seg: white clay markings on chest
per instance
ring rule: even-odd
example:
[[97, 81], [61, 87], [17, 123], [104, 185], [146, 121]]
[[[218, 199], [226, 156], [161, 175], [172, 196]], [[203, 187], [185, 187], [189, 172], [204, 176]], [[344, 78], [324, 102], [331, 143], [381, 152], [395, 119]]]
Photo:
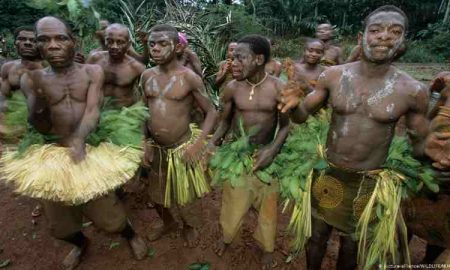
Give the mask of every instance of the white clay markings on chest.
[[371, 106], [379, 104], [387, 97], [393, 94], [395, 85], [399, 76], [399, 72], [394, 72], [389, 78], [385, 80], [384, 86], [375, 90], [373, 94], [367, 99], [367, 104]]
[[152, 82], [152, 92], [156, 93], [158, 94], [156, 98], [155, 105], [161, 112], [163, 114], [167, 113], [166, 112], [166, 104], [163, 100], [164, 96], [172, 89], [174, 85], [177, 80], [177, 76], [172, 76], [166, 86], [161, 90], [160, 89], [159, 83], [157, 82], [156, 78], [153, 77], [151, 78]]

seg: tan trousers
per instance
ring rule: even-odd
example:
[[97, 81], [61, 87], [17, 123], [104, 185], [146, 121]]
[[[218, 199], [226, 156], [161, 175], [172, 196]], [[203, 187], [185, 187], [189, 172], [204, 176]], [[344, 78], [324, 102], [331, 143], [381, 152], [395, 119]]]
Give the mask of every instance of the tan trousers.
[[227, 182], [223, 185], [222, 205], [220, 219], [220, 223], [223, 230], [224, 242], [228, 244], [231, 243], [237, 234], [249, 209], [253, 206], [258, 212], [258, 223], [253, 236], [265, 252], [273, 252], [274, 248], [276, 235], [277, 217], [278, 182], [274, 180], [271, 185], [267, 185], [254, 176], [245, 176], [244, 186], [233, 187]]
[[46, 201], [42, 201], [45, 214], [48, 220], [52, 236], [58, 239], [63, 239], [77, 232], [81, 231], [82, 227], [83, 217], [84, 216], [91, 220], [95, 226], [107, 232], [121, 232], [125, 227], [127, 223], [127, 219], [124, 207], [113, 192], [106, 195], [81, 205], [73, 206], [64, 204], [60, 202]]

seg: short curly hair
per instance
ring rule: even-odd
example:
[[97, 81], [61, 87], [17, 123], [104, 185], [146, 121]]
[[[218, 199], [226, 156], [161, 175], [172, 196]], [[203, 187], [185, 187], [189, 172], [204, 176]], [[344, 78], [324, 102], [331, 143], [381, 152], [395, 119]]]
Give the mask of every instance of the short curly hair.
[[264, 64], [265, 64], [270, 60], [271, 54], [270, 44], [266, 37], [259, 35], [253, 34], [255, 35], [249, 35], [245, 36], [238, 41], [238, 43], [247, 43], [254, 54], [259, 55], [261, 54], [264, 55]]

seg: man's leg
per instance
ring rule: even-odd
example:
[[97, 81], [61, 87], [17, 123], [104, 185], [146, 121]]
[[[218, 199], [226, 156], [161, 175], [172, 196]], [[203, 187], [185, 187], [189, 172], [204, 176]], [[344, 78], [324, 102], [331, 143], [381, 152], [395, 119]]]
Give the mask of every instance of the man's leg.
[[222, 202], [220, 218], [220, 224], [222, 228], [223, 232], [223, 238], [218, 241], [216, 246], [213, 250], [221, 257], [230, 243], [231, 244], [233, 240], [238, 232], [243, 222], [243, 218], [248, 211], [251, 205], [253, 199], [250, 191], [247, 186], [233, 188], [230, 183], [227, 182], [223, 185]]
[[163, 226], [155, 228], [153, 228], [151, 232], [147, 235], [148, 240], [150, 241], [154, 241], [161, 238], [162, 236], [175, 230], [176, 230], [178, 225], [176, 221], [173, 217], [169, 208], [165, 208], [162, 204], [155, 203], [154, 208], [157, 212], [159, 217], [161, 218], [163, 222]]
[[179, 207], [179, 211], [181, 218], [183, 222], [183, 235], [185, 239], [185, 246], [192, 248], [197, 246], [199, 241], [199, 237], [198, 228], [202, 225], [203, 221], [202, 208], [202, 199], [198, 199], [183, 207]]
[[81, 231], [82, 225], [82, 217], [81, 208], [78, 206], [69, 206], [59, 202], [42, 201], [45, 215], [49, 223], [51, 234], [54, 237], [72, 244], [75, 246], [65, 258], [63, 262], [63, 266], [65, 270], [70, 270], [74, 269], [78, 266], [85, 251], [88, 245], [88, 241]]
[[329, 238], [332, 231], [332, 226], [329, 225], [322, 220], [316, 218], [312, 218], [312, 235], [308, 243], [308, 246], [306, 251], [307, 259], [307, 266], [308, 270], [320, 270], [321, 268], [322, 260], [326, 252], [327, 246], [327, 242]]
[[258, 223], [254, 235], [255, 238], [261, 246], [264, 252], [261, 261], [264, 269], [272, 269], [273, 265], [273, 255], [275, 243], [277, 224], [277, 211], [278, 189], [278, 185], [275, 181], [270, 185], [264, 184], [258, 179], [254, 179], [255, 191], [258, 193], [255, 201], [254, 206], [258, 211]]
[[120, 233], [129, 243], [133, 252], [134, 257], [138, 260], [141, 260], [145, 258], [147, 250], [146, 244], [140, 236], [135, 233], [128, 220], [123, 205], [116, 196], [114, 192], [112, 192], [104, 196], [89, 202], [83, 206], [83, 213], [91, 220], [92, 220], [95, 226], [105, 231], [112, 233]]
[[337, 265], [337, 269], [341, 270], [352, 270], [356, 269], [357, 263], [357, 255], [358, 253], [357, 242], [353, 240], [351, 236], [340, 236], [340, 247], [338, 260]]

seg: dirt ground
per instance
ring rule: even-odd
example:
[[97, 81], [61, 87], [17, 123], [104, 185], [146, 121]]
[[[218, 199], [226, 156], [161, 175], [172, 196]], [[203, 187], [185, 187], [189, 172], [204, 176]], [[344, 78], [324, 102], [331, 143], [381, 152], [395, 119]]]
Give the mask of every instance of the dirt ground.
[[[164, 270], [177, 270], [188, 269], [189, 265], [196, 262], [211, 263], [210, 269], [219, 270], [247, 270], [260, 269], [259, 258], [260, 252], [251, 236], [256, 220], [256, 215], [250, 212], [241, 232], [240, 238], [236, 241], [222, 258], [217, 257], [211, 249], [220, 235], [218, 221], [221, 198], [218, 190], [203, 199], [203, 209], [205, 217], [205, 221], [200, 231], [201, 237], [199, 247], [192, 249], [184, 247], [182, 237], [174, 237], [167, 236], [155, 242], [148, 243], [150, 256], [143, 261], [134, 261], [127, 243], [120, 236], [103, 233], [87, 223], [84, 231], [92, 243], [78, 270], [141, 270], [145, 269]], [[30, 214], [36, 204], [35, 200], [14, 195], [9, 187], [0, 184], [0, 269], [7, 259], [11, 262], [4, 268], [10, 270], [48, 270], [59, 269], [59, 265], [64, 256], [69, 252], [71, 247], [61, 241], [52, 239], [48, 234], [46, 221], [43, 216], [33, 219]], [[130, 218], [137, 232], [144, 236], [150, 232], [152, 227], [161, 225], [155, 210], [149, 207], [142, 195], [133, 194], [125, 198], [124, 202], [128, 211]], [[278, 266], [274, 269], [286, 270], [291, 269], [301, 270], [305, 268], [305, 256], [299, 256], [289, 263], [284, 263], [289, 253], [289, 237], [284, 234], [289, 216], [279, 213], [279, 226], [275, 252], [275, 258]], [[421, 81], [427, 82], [440, 71], [445, 70], [445, 65], [399, 64], [397, 65]], [[322, 269], [335, 269], [335, 264], [339, 243], [337, 235], [333, 234], [329, 242], [328, 251]], [[412, 241], [413, 255], [413, 262], [418, 262], [423, 257], [424, 247], [424, 242], [416, 238]]]

